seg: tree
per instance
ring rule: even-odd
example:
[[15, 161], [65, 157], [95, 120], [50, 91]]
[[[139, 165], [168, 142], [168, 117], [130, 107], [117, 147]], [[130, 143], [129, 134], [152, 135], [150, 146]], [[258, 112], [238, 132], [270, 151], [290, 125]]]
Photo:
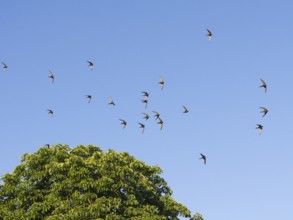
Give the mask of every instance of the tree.
[[23, 154], [21, 164], [17, 166], [11, 174], [5, 174], [2, 178], [2, 183], [0, 187], [0, 219], [9, 220], [25, 219], [70, 220], [90, 220], [95, 219], [100, 220], [104, 219], [108, 220], [148, 220], [179, 219], [179, 216], [191, 218], [190, 212], [186, 207], [172, 199], [172, 192], [164, 179], [159, 176], [163, 171], [157, 166], [149, 166], [126, 153], [118, 153], [113, 150], [109, 150], [105, 153], [97, 146], [79, 146], [73, 149], [66, 145], [56, 145], [50, 148], [42, 147], [34, 154]]

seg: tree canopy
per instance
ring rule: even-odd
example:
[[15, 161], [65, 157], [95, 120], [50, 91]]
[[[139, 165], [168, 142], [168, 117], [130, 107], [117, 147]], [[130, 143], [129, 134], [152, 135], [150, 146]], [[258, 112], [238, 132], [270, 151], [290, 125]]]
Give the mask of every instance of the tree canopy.
[[159, 176], [163, 171], [157, 166], [150, 166], [138, 160], [126, 153], [118, 153], [113, 150], [103, 151], [98, 147], [92, 145], [88, 146], [78, 146], [72, 149], [67, 145], [56, 145], [48, 148], [42, 147], [35, 153], [22, 155], [21, 164], [17, 166], [11, 174], [5, 174], [0, 185], [0, 219], [8, 220], [25, 219], [42, 219], [53, 220], [57, 219], [76, 220], [106, 219], [113, 220], [160, 220], [177, 219], [181, 216], [194, 220], [203, 220], [201, 215], [197, 214], [192, 217], [189, 210], [184, 206], [173, 199], [171, 190], [164, 179]]

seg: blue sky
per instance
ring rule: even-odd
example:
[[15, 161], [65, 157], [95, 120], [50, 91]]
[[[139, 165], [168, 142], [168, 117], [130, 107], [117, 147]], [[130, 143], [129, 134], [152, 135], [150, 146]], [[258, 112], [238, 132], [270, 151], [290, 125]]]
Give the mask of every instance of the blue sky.
[[[44, 144], [68, 144], [73, 147], [80, 144], [95, 144], [105, 150], [111, 148], [119, 152], [124, 151], [151, 165], [159, 165], [164, 171], [163, 176], [174, 192], [174, 198], [189, 208], [193, 213], [200, 212], [209, 220], [259, 220], [292, 219], [293, 186], [292, 111], [292, 42], [293, 28], [292, 1], [257, 0], [253, 1], [190, 1], [128, 1], [39, 1], [19, 2], [6, 0], [1, 2], [0, 61], [9, 65], [6, 71], [0, 70], [0, 132], [0, 174], [11, 172], [19, 162], [22, 154], [34, 152]], [[152, 111], [159, 111], [165, 123], [161, 132], [153, 116], [146, 123], [141, 113], [146, 112], [152, 115]], [[143, 107], [141, 90], [150, 93], [148, 109]], [[270, 111], [265, 117], [261, 117], [259, 106], [267, 107]], [[267, 94], [260, 87], [260, 78], [264, 79], [268, 86]], [[161, 75], [165, 80], [165, 87], [162, 92], [158, 83]], [[48, 77], [49, 69], [56, 75], [54, 85]], [[263, 134], [259, 135], [255, 124], [264, 124]], [[213, 39], [209, 42], [206, 35], [207, 28], [213, 32]], [[207, 155], [207, 166], [199, 159], [200, 153]], [[138, 121], [146, 124], [145, 133], [141, 134]], [[110, 95], [115, 100], [116, 107], [107, 105]], [[120, 124], [119, 118], [125, 119], [128, 123], [124, 130]], [[87, 65], [86, 60], [94, 62], [95, 66], [92, 72]], [[46, 109], [54, 109], [54, 117], [48, 117]], [[88, 93], [94, 97], [89, 105], [85, 97]], [[189, 113], [184, 115], [182, 105], [188, 106]]]

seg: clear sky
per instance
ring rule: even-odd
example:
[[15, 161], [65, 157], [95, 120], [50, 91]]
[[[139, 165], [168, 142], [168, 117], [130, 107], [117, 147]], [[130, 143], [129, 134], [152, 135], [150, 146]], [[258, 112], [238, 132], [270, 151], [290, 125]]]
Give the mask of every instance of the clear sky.
[[[258, 220], [293, 219], [292, 207], [293, 201], [293, 148], [292, 121], [293, 103], [292, 70], [293, 2], [288, 0], [252, 0], [242, 1], [194, 0], [176, 1], [170, 0], [124, 1], [20, 1], [2, 0], [1, 7], [0, 61], [9, 65], [6, 71], [0, 70], [0, 175], [11, 171], [18, 164], [23, 153], [32, 153], [45, 144], [68, 144], [72, 146], [94, 144], [105, 150], [111, 148], [119, 152], [125, 151], [148, 164], [160, 166], [164, 172], [163, 176], [173, 191], [175, 199], [188, 207], [193, 213], [200, 212], [209, 220]], [[158, 111], [165, 122], [162, 132], [151, 111]], [[141, 91], [149, 92], [149, 104], [146, 110], [141, 101], [143, 97]], [[260, 106], [269, 108], [268, 114], [262, 118]], [[148, 112], [152, 117], [146, 122], [142, 117], [142, 112]], [[145, 133], [141, 133], [138, 122], [146, 123]], [[53, 85], [49, 78], [49, 69], [56, 75]], [[165, 88], [161, 91], [159, 83], [161, 75], [165, 81]], [[257, 123], [264, 126], [262, 136], [255, 127]], [[206, 28], [213, 32], [213, 39], [208, 41]], [[268, 87], [267, 94], [260, 86], [264, 79]], [[119, 119], [126, 119], [127, 127], [122, 129]], [[199, 158], [202, 152], [207, 158], [206, 166]], [[107, 104], [110, 96], [114, 98], [115, 107]], [[91, 72], [86, 60], [94, 62], [94, 68]], [[189, 108], [189, 113], [183, 114], [182, 104]], [[47, 108], [55, 111], [52, 118], [47, 113]], [[86, 95], [92, 95], [92, 103], [87, 103]]]

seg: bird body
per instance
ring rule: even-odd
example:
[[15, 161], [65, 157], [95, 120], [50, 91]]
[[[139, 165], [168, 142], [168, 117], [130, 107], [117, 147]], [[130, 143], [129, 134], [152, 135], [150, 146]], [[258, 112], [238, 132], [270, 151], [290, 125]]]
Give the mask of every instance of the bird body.
[[144, 102], [145, 104], [145, 108], [147, 108], [148, 104], [148, 99], [141, 100], [143, 104]]
[[142, 133], [144, 133], [145, 125], [142, 123], [137, 123], [139, 124], [141, 129], [142, 129]]
[[158, 83], [161, 85], [161, 90], [163, 90], [165, 82], [164, 81], [163, 77], [161, 75], [160, 80]]
[[94, 65], [91, 61], [87, 61], [89, 65], [87, 66], [89, 66], [91, 71], [93, 70], [94, 66]]
[[54, 113], [52, 110], [48, 109], [47, 110], [49, 115], [53, 115]]
[[183, 113], [188, 113], [190, 111], [183, 105], [184, 110]]
[[212, 32], [208, 29], [207, 30], [208, 34], [205, 36], [208, 36], [208, 39], [211, 40], [212, 40], [212, 34], [213, 36]]
[[256, 129], [259, 129], [259, 134], [261, 135], [262, 134], [263, 126], [259, 124], [258, 123]]
[[264, 88], [265, 94], [267, 91], [267, 86], [264, 80], [260, 79], [262, 84], [263, 85], [258, 86], [261, 88]]
[[268, 109], [264, 107], [259, 107], [262, 109], [261, 113], [263, 113], [262, 117], [263, 117], [267, 114], [269, 110]]
[[110, 95], [109, 103], [107, 104], [115, 106], [115, 104], [112, 97]]
[[149, 96], [149, 93], [144, 91], [142, 91], [143, 95], [147, 100]]
[[92, 96], [90, 95], [86, 95], [84, 96], [88, 99], [88, 103], [90, 103], [92, 98]]
[[155, 111], [151, 111], [154, 113], [154, 117], [156, 117], [156, 120], [159, 119], [160, 115], [158, 112]]
[[206, 156], [201, 153], [200, 152], [201, 157], [198, 159], [203, 159], [204, 160], [204, 164], [206, 164]]
[[146, 113], [141, 113], [145, 116], [143, 118], [147, 120], [149, 119], [149, 115]]
[[1, 62], [2, 64], [3, 71], [6, 71], [8, 67], [4, 62]]
[[160, 120], [156, 123], [160, 125], [160, 130], [162, 130], [164, 122], [163, 121], [161, 118], [157, 118]]
[[52, 71], [49, 71], [49, 76], [48, 76], [52, 81], [53, 84], [54, 82], [55, 77]]
[[118, 120], [120, 120], [124, 130], [125, 126], [126, 128], [127, 122], [125, 120], [121, 119]]

